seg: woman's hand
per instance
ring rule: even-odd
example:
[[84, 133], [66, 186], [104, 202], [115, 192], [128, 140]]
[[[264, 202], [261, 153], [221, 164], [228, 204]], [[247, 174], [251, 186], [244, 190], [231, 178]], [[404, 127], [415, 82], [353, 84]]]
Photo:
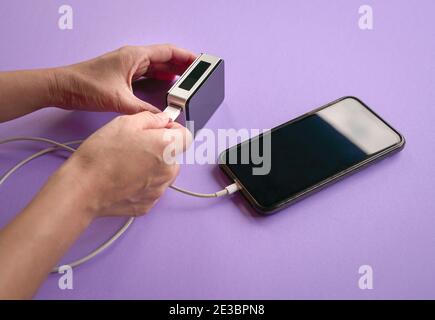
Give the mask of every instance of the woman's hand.
[[7, 121], [38, 109], [43, 106], [55, 104], [66, 109], [79, 109], [93, 111], [113, 111], [130, 115], [119, 116], [91, 135], [48, 181], [23, 211], [12, 220], [0, 233], [0, 298], [28, 298], [32, 296], [51, 269], [79, 236], [95, 218], [106, 215], [117, 215], [136, 216], [148, 212], [175, 178], [179, 169], [177, 164], [173, 162], [175, 155], [185, 150], [191, 142], [192, 138], [189, 131], [182, 126], [171, 121], [165, 113], [152, 113], [158, 111], [155, 107], [135, 97], [132, 91], [132, 81], [142, 76], [167, 79], [183, 72], [196, 56], [186, 51], [167, 44], [147, 47], [125, 47], [92, 60], [74, 65], [59, 68], [9, 72], [0, 73], [0, 121]]
[[170, 121], [165, 113], [153, 113], [146, 111], [132, 115], [124, 115], [116, 118], [90, 136], [48, 181], [31, 203], [0, 232], [0, 299], [29, 298], [33, 295], [52, 267], [56, 264], [66, 251], [95, 218], [107, 215], [137, 216], [148, 212], [164, 191], [174, 180], [179, 170], [178, 165], [166, 160], [174, 160], [165, 156], [169, 152], [172, 156], [187, 148], [191, 141], [190, 131], [178, 124]]
[[110, 111], [125, 114], [132, 114], [144, 111], [158, 112], [156, 108], [150, 104], [137, 98], [132, 92], [132, 81], [144, 76], [160, 79], [171, 79], [176, 75], [182, 74], [185, 70], [195, 59], [195, 55], [189, 51], [170, 45], [153, 45], [151, 46], [126, 46], [91, 60], [69, 66], [45, 69], [4, 72], [0, 72], [0, 122], [7, 121], [27, 114], [47, 106], [56, 106], [70, 110], [74, 109], [90, 111]]
[[66, 109], [77, 109], [91, 111], [112, 111], [124, 114], [132, 114], [143, 111], [159, 112], [159, 110], [150, 104], [139, 99], [133, 94], [131, 82], [143, 76], [166, 80], [171, 80], [176, 75], [181, 75], [196, 58], [194, 54], [186, 50], [170, 45], [153, 45], [151, 46], [126, 46], [91, 60], [69, 66], [54, 69], [51, 89], [55, 104]]
[[[78, 191], [80, 203], [88, 203], [88, 208], [83, 212], [91, 214], [91, 218], [109, 215], [116, 215], [137, 216], [146, 213], [157, 201], [166, 189], [175, 179], [179, 170], [179, 166], [175, 161], [175, 155], [183, 151], [190, 145], [192, 138], [190, 132], [184, 127], [177, 123], [171, 121], [165, 113], [153, 113], [146, 111], [133, 115], [119, 116], [97, 131], [86, 140], [70, 158], [60, 170], [60, 176], [65, 175], [72, 177], [77, 177], [77, 185], [82, 188]], [[62, 177], [59, 181], [69, 181]]]

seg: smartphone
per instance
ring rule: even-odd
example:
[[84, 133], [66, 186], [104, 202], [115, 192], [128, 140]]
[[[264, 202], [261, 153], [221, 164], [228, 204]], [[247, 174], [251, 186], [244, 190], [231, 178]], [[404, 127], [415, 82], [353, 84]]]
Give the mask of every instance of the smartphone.
[[404, 137], [356, 97], [344, 97], [234, 146], [221, 153], [219, 157], [219, 166], [229, 177], [240, 185], [242, 194], [260, 214], [269, 214], [275, 212], [376, 161], [403, 149], [405, 142]]

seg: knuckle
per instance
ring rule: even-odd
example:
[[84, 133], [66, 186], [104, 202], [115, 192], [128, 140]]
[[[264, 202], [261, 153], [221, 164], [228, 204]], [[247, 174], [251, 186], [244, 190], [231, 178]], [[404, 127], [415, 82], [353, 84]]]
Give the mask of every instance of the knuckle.
[[157, 185], [159, 186], [155, 186], [146, 192], [146, 201], [145, 199], [142, 206], [142, 210], [153, 206], [159, 199], [163, 194], [165, 190], [162, 186], [163, 185]]
[[118, 63], [122, 66], [129, 66], [133, 64], [135, 60], [135, 56], [136, 50], [135, 46], [127, 45], [122, 47], [117, 50]]
[[176, 46], [172, 43], [168, 42], [164, 44], [164, 46], [170, 49], [172, 49]]
[[133, 204], [131, 210], [131, 214], [136, 217], [138, 217], [146, 213], [147, 212], [147, 208], [143, 205], [137, 204]]
[[118, 134], [131, 134], [135, 132], [136, 125], [130, 115], [120, 115], [115, 118], [114, 121], [116, 132]]
[[139, 208], [137, 211], [133, 212], [133, 216], [135, 217], [139, 217], [144, 215], [148, 212], [150, 208], [148, 207], [144, 208], [143, 208], [139, 210]]
[[130, 53], [134, 48], [134, 46], [130, 45], [125, 45], [123, 46], [118, 49], [118, 53], [123, 54]]
[[179, 172], [179, 165], [177, 164], [173, 164], [175, 165], [167, 166], [166, 171], [165, 178], [166, 176], [166, 181], [168, 181], [169, 182], [174, 180], [178, 174]]
[[180, 170], [180, 165], [178, 163], [174, 164], [171, 168], [171, 172], [172, 178], [175, 178], [178, 174]]
[[173, 145], [173, 138], [165, 133], [164, 133], [161, 138], [158, 142], [159, 147], [160, 151], [166, 151], [164, 150], [171, 151], [166, 149], [169, 148]]
[[163, 163], [160, 164], [160, 169], [159, 169], [157, 174], [159, 178], [158, 181], [160, 186], [164, 187], [173, 181], [178, 174], [179, 170], [178, 167], [180, 166], [177, 164], [172, 164], [170, 165], [163, 162]]
[[163, 185], [160, 186], [155, 189], [154, 196], [154, 198], [155, 200], [160, 198], [163, 194], [166, 189]]
[[148, 193], [147, 198], [147, 200], [133, 204], [132, 207], [131, 214], [136, 217], [142, 216], [143, 215], [149, 212], [152, 207], [157, 203], [158, 199], [161, 195], [161, 193], [158, 197], [156, 193], [154, 190], [153, 194]]
[[126, 115], [120, 115], [115, 118], [115, 121], [121, 126], [128, 126], [128, 125], [130, 121], [130, 117]]

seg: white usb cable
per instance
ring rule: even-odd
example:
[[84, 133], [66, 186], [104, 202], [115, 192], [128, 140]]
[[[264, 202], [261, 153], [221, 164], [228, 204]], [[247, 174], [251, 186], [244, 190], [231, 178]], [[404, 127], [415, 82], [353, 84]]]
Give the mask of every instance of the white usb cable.
[[[22, 160], [0, 177], [0, 186], [4, 184], [7, 179], [14, 173], [26, 164], [34, 159], [51, 152], [61, 149], [74, 153], [76, 149], [71, 146], [80, 144], [84, 140], [78, 140], [62, 143], [50, 139], [38, 137], [29, 137], [23, 136], [0, 140], [0, 145], [3, 144], [20, 141], [30, 141], [46, 143], [52, 146], [51, 147], [41, 150]], [[135, 219], [134, 217], [130, 217], [120, 229], [106, 241], [101, 245], [85, 256], [66, 264], [71, 267], [76, 267], [90, 260], [113, 244], [128, 229]], [[234, 183], [215, 193], [198, 193], [187, 190], [171, 185], [170, 188], [179, 192], [192, 196], [203, 198], [211, 198], [225, 196], [236, 192], [241, 189], [237, 183]], [[164, 112], [168, 113], [171, 119], [175, 120], [181, 112], [181, 108], [168, 106], [164, 111]], [[54, 273], [58, 273], [59, 267], [54, 267], [51, 272]]]

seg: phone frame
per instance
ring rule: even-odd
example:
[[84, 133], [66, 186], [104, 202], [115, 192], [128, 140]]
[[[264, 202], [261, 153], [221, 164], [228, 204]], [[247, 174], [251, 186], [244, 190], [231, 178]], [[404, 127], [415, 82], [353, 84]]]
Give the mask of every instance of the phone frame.
[[329, 107], [345, 99], [354, 99], [371, 112], [381, 121], [397, 134], [400, 138], [399, 142], [373, 155], [367, 159], [356, 164], [338, 173], [323, 180], [307, 189], [279, 202], [271, 207], [265, 207], [258, 203], [256, 199], [252, 196], [243, 184], [230, 169], [224, 161], [224, 155], [231, 149], [235, 148], [249, 140], [244, 141], [221, 152], [219, 156], [219, 166], [228, 177], [240, 185], [242, 194], [244, 196], [257, 212], [263, 215], [268, 215], [276, 212], [323, 189], [324, 188], [358, 171], [403, 149], [406, 142], [404, 136], [395, 129], [357, 97], [351, 96], [345, 96], [334, 101], [306, 113], [285, 123], [271, 129], [270, 132], [277, 130], [292, 123], [303, 119], [321, 110]]

